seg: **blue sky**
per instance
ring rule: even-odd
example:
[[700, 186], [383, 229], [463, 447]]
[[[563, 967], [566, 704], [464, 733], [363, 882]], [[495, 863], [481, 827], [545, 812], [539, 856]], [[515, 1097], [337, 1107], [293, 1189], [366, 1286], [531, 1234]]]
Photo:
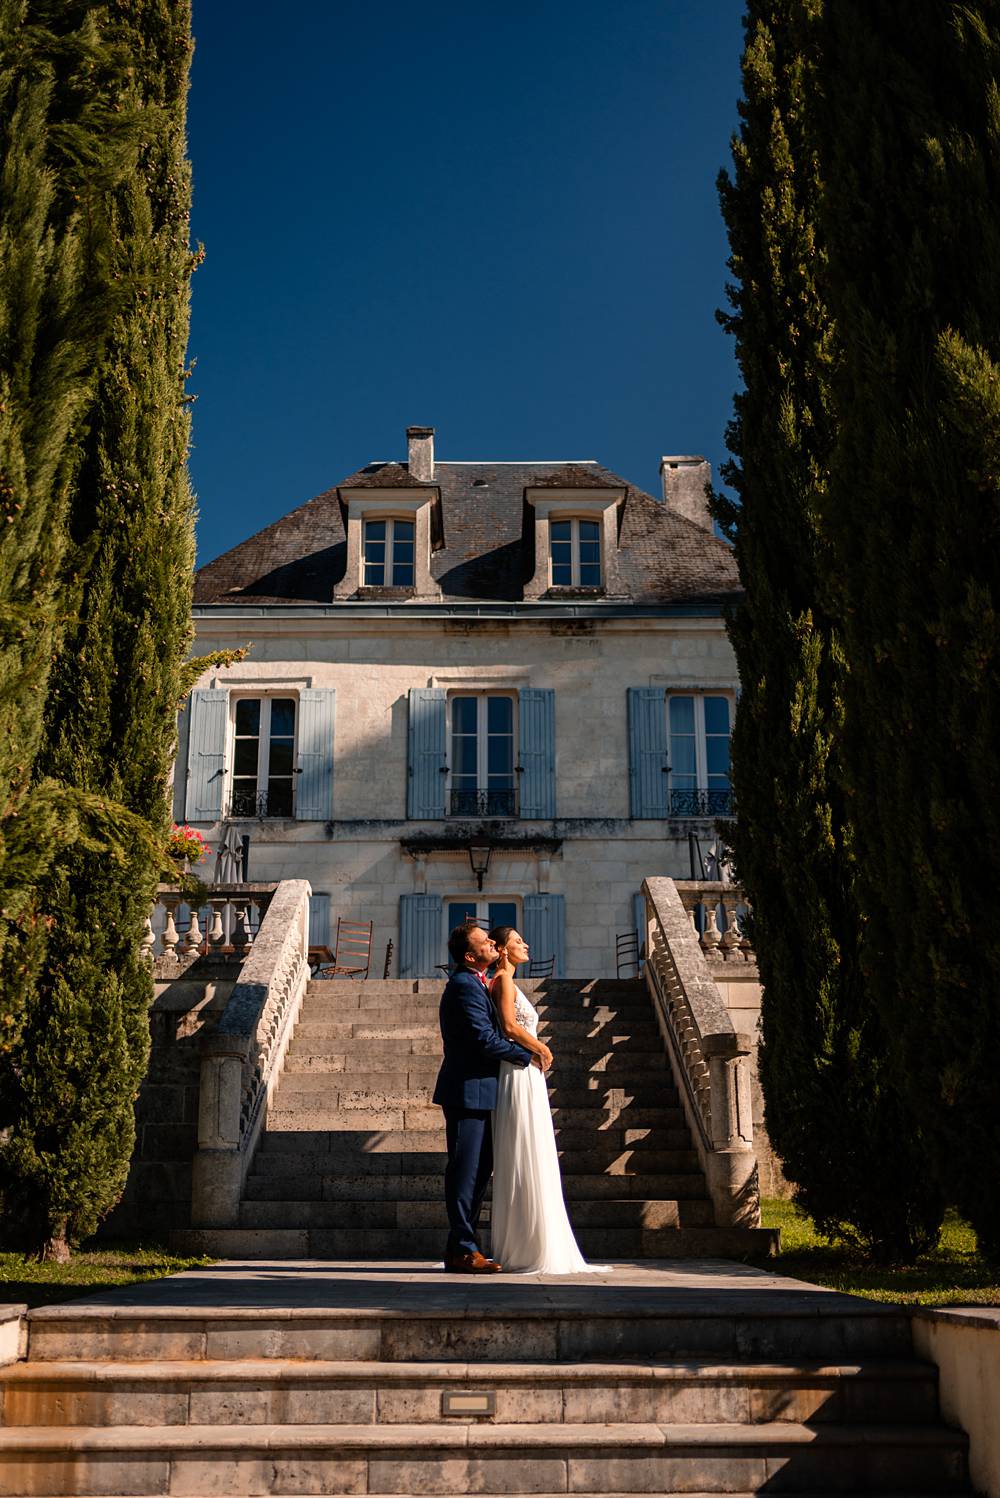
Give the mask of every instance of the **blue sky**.
[[207, 561], [372, 459], [404, 458], [407, 424], [435, 425], [439, 459], [594, 458], [655, 493], [661, 453], [704, 453], [718, 468], [736, 380], [732, 346], [713, 316], [724, 299], [726, 244], [714, 186], [737, 118], [742, 0], [503, 0], [300, 0], [294, 5], [194, 0], [196, 50], [188, 117], [194, 176], [193, 236], [205, 244], [206, 260], [194, 278], [190, 354], [196, 362], [192, 476], [199, 502], [199, 560]]

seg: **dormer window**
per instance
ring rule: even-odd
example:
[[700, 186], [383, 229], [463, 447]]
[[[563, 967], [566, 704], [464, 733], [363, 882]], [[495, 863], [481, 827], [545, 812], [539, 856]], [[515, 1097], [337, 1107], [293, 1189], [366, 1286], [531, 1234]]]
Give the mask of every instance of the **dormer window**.
[[584, 486], [576, 483], [561, 488], [550, 484], [524, 489], [525, 501], [534, 514], [535, 569], [532, 577], [523, 585], [525, 601], [549, 598], [560, 603], [575, 591], [585, 598], [627, 596], [627, 586], [620, 570], [618, 541], [619, 515], [625, 500], [625, 490], [611, 485]]
[[597, 588], [602, 587], [601, 546], [601, 526], [597, 521], [574, 518], [552, 519], [550, 525], [551, 583], [553, 587]]
[[415, 571], [415, 525], [413, 520], [392, 517], [383, 519], [369, 519], [364, 522], [363, 550], [364, 556], [364, 587], [387, 586], [409, 588], [414, 587]]

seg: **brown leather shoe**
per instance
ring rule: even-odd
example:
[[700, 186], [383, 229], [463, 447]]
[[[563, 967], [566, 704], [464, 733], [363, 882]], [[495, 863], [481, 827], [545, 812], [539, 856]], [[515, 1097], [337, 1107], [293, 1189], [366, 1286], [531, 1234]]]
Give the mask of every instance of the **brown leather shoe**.
[[489, 1274], [501, 1272], [502, 1266], [496, 1261], [485, 1256], [479, 1251], [469, 1253], [445, 1256], [445, 1272], [476, 1274]]

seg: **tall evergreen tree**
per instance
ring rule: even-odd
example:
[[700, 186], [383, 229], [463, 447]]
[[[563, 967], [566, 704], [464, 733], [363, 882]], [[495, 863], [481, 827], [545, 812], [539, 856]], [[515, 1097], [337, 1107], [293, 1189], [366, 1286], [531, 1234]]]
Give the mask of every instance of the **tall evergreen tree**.
[[996, 891], [1000, 877], [1000, 631], [1000, 8], [989, 0], [947, 4], [937, 0], [837, 0], [824, 20], [822, 83], [829, 297], [840, 329], [842, 364], [836, 385], [840, 425], [827, 501], [833, 605], [851, 665], [843, 767], [855, 825], [861, 899], [868, 915], [863, 955], [901, 1081], [920, 1116], [936, 1178], [978, 1229], [981, 1246], [1000, 1256], [1000, 1182], [992, 1165], [1000, 1154], [996, 1057], [1000, 1048], [1000, 983], [996, 951]]
[[123, 116], [110, 108], [115, 65], [102, 49], [98, 29], [82, 7], [0, 0], [0, 357], [0, 992], [0, 1128], [11, 1118], [10, 1060], [23, 1020], [23, 977], [44, 944], [45, 929], [32, 905], [35, 885], [57, 852], [81, 835], [94, 835], [104, 818], [99, 803], [32, 775], [43, 734], [43, 709], [53, 656], [61, 640], [66, 611], [60, 588], [70, 490], [80, 461], [80, 437], [114, 289], [96, 270], [102, 258], [100, 216], [91, 210], [114, 162], [122, 160]]
[[716, 514], [733, 539], [746, 597], [728, 624], [743, 687], [733, 737], [733, 772], [739, 819], [732, 833], [739, 874], [750, 896], [763, 991], [760, 1065], [769, 1134], [801, 1203], [824, 1230], [858, 1238], [880, 1256], [910, 1257], [932, 1236], [940, 1221], [939, 1203], [885, 1067], [880, 1021], [858, 961], [863, 912], [857, 894], [851, 818], [833, 771], [844, 734], [845, 659], [821, 595], [826, 546], [820, 520], [836, 428], [830, 389], [837, 343], [824, 288], [826, 259], [819, 217], [823, 195], [814, 104], [818, 80], [822, 0], [750, 0], [743, 68], [742, 127], [733, 145], [734, 176], [719, 179], [737, 285], [730, 289], [732, 313], [721, 318], [734, 337], [744, 382], [728, 437], [733, 459], [725, 473], [740, 503], [716, 497]]
[[139, 959], [139, 941], [155, 888], [168, 816], [166, 786], [174, 748], [175, 711], [186, 681], [193, 554], [193, 508], [186, 471], [188, 422], [184, 391], [188, 312], [190, 179], [185, 153], [185, 108], [190, 49], [190, 10], [185, 0], [116, 0], [92, 10], [109, 53], [121, 63], [118, 109], [135, 123], [129, 163], [103, 189], [98, 209], [107, 231], [106, 277], [119, 291], [105, 336], [87, 415], [87, 430], [69, 504], [69, 552], [62, 580], [72, 618], [52, 671], [43, 748], [35, 771], [107, 806], [116, 805], [136, 835], [111, 852], [84, 838], [62, 855], [36, 893], [35, 916], [47, 927], [46, 953], [24, 980], [25, 1021], [16, 1065], [17, 1116], [0, 1149], [6, 1199], [58, 1256], [70, 1241], [91, 1232], [123, 1188], [133, 1142], [133, 1101], [146, 1064], [151, 976]]

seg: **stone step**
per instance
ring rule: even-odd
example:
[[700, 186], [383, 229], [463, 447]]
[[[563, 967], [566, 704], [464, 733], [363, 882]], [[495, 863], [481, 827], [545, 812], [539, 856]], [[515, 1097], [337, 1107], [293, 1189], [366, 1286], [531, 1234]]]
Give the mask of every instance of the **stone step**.
[[855, 1427], [779, 1421], [756, 1425], [676, 1423], [581, 1423], [337, 1425], [306, 1424], [295, 1426], [226, 1424], [111, 1427], [17, 1427], [0, 1431], [0, 1495], [133, 1492], [140, 1493], [425, 1493], [570, 1491], [609, 1495], [646, 1491], [786, 1491], [842, 1492], [846, 1489], [951, 1493], [967, 1490], [965, 1436], [937, 1426], [869, 1426], [860, 1442]]
[[[310, 1111], [321, 1109], [338, 1112], [348, 1109], [404, 1109], [430, 1107], [438, 1070], [436, 1066], [430, 1072], [414, 1068], [402, 1073], [345, 1073], [310, 1069], [292, 1072], [283, 1076], [274, 1107], [280, 1113], [300, 1108]], [[647, 1080], [642, 1090], [617, 1085], [604, 1073], [560, 1073], [549, 1082], [549, 1098], [553, 1111], [571, 1109], [609, 1112], [623, 1118], [654, 1110], [671, 1115], [661, 1121], [671, 1127], [681, 1127], [685, 1120], [672, 1084], [661, 1087]]]
[[[331, 1108], [328, 1100], [319, 1099], [314, 1103], [301, 1095], [290, 1100], [287, 1108], [278, 1105], [268, 1116], [268, 1128], [272, 1131], [354, 1133], [360, 1129], [383, 1132], [412, 1131], [423, 1134], [441, 1125], [441, 1109], [429, 1105], [390, 1103], [371, 1098], [368, 1107]], [[619, 1112], [602, 1108], [599, 1100], [592, 1106], [556, 1106], [552, 1111], [558, 1142], [561, 1130], [569, 1129], [574, 1147], [585, 1147], [604, 1140], [605, 1131], [614, 1130], [624, 1146], [628, 1144], [627, 1135], [643, 1128], [657, 1131], [662, 1148], [690, 1148], [690, 1132], [679, 1124], [678, 1110], [628, 1107]]]
[[[433, 1127], [403, 1127], [402, 1122], [387, 1127], [382, 1121], [359, 1129], [357, 1118], [329, 1130], [319, 1126], [304, 1128], [295, 1114], [281, 1117], [274, 1110], [270, 1114], [259, 1147], [260, 1154], [298, 1152], [301, 1156], [332, 1155], [346, 1159], [360, 1152], [367, 1156], [387, 1152], [424, 1152], [441, 1150], [444, 1146], [444, 1126], [440, 1109], [434, 1109], [430, 1121]], [[691, 1140], [688, 1128], [626, 1127], [616, 1121], [602, 1122], [596, 1128], [592, 1116], [588, 1127], [573, 1127], [555, 1122], [557, 1148], [561, 1157], [571, 1154], [591, 1154], [594, 1150], [611, 1159], [627, 1154], [634, 1160], [646, 1152], [691, 1152]]]
[[[275, 1147], [256, 1154], [248, 1182], [315, 1181], [319, 1179], [340, 1180], [358, 1178], [369, 1181], [379, 1177], [430, 1176], [440, 1181], [448, 1158], [443, 1148], [408, 1151], [398, 1149], [367, 1152], [360, 1145], [340, 1150], [284, 1152]], [[559, 1152], [564, 1178], [574, 1175], [597, 1180], [634, 1180], [662, 1178], [672, 1175], [700, 1175], [697, 1154], [692, 1150], [665, 1151], [632, 1149], [620, 1151], [596, 1149]], [[290, 1136], [278, 1135], [279, 1141]]]
[[148, 1288], [30, 1310], [27, 1317], [29, 1362], [282, 1359], [392, 1363], [527, 1364], [602, 1361], [830, 1362], [912, 1361], [910, 1311], [748, 1271], [717, 1275], [694, 1267], [690, 1275], [637, 1277], [624, 1266], [605, 1274], [546, 1282], [544, 1296], [533, 1292], [530, 1282], [502, 1275], [482, 1280], [442, 1274], [431, 1284], [410, 1255], [372, 1285], [375, 1305], [358, 1299], [358, 1260], [351, 1254], [324, 1266], [297, 1265], [276, 1289], [296, 1295], [293, 1305], [268, 1303], [276, 1287], [264, 1269], [258, 1293], [253, 1276], [236, 1277], [230, 1297], [219, 1297], [227, 1266], [158, 1283], [154, 1297]]
[[[409, 1228], [379, 1227], [331, 1228], [290, 1226], [282, 1228], [182, 1229], [171, 1231], [169, 1242], [180, 1253], [227, 1259], [411, 1260], [440, 1264], [444, 1250], [444, 1231], [439, 1228]], [[576, 1227], [577, 1244], [590, 1262], [724, 1258], [763, 1258], [778, 1252], [777, 1230], [709, 1227], [632, 1227]], [[483, 1249], [489, 1250], [488, 1230], [482, 1240]]]
[[[440, 1166], [427, 1174], [358, 1175], [298, 1173], [285, 1169], [251, 1174], [247, 1179], [243, 1200], [293, 1202], [398, 1200], [403, 1201], [440, 1200], [443, 1196], [444, 1157]], [[567, 1200], [674, 1198], [691, 1200], [704, 1197], [706, 1193], [703, 1176], [698, 1171], [669, 1175], [634, 1175], [572, 1174], [564, 1172], [562, 1179], [564, 1195]]]
[[304, 1007], [295, 1029], [295, 1039], [304, 1036], [320, 1039], [397, 1040], [423, 1041], [429, 1039], [434, 1040], [440, 1047], [440, 1030], [437, 1022], [395, 1024], [389, 1023], [365, 1023], [361, 1024], [310, 1017], [310, 1011]]
[[[356, 1072], [405, 1069], [409, 1066], [440, 1067], [442, 1056], [440, 1041], [391, 1040], [317, 1039], [301, 1036], [297, 1033], [288, 1050], [287, 1070], [299, 1070], [312, 1064], [329, 1071]], [[661, 1051], [621, 1045], [612, 1047], [602, 1041], [586, 1044], [560, 1045], [560, 1036], [557, 1032], [549, 1037], [558, 1069], [571, 1068], [577, 1071], [615, 1075], [625, 1080], [648, 1074], [666, 1074], [668, 1067], [666, 1055]]]
[[247, 1359], [242, 1361], [82, 1362], [19, 1363], [0, 1373], [3, 1426], [274, 1424], [278, 1425], [435, 1423], [441, 1420], [444, 1393], [490, 1391], [496, 1402], [488, 1423], [669, 1422], [750, 1424], [784, 1422], [890, 1424], [933, 1421], [937, 1414], [937, 1383], [933, 1368], [922, 1363], [885, 1361], [851, 1365], [688, 1362], [668, 1363], [483, 1364], [339, 1362]]
[[[443, 1193], [443, 1182], [439, 1180], [436, 1195], [424, 1198], [330, 1198], [323, 1200], [267, 1199], [243, 1199], [240, 1205], [240, 1226], [246, 1228], [272, 1228], [415, 1229], [434, 1228], [447, 1231], [448, 1222]], [[574, 1228], [655, 1229], [714, 1226], [714, 1210], [703, 1189], [690, 1199], [610, 1198], [587, 1198], [567, 1200], [567, 1211]]]
[[[302, 1021], [324, 1020], [355, 1024], [372, 1024], [396, 1021], [407, 1024], [431, 1025], [438, 1022], [440, 1007], [439, 1000], [428, 997], [408, 997], [397, 1002], [387, 1002], [379, 995], [357, 996], [335, 994], [330, 996], [310, 995], [304, 999], [301, 1014]], [[540, 1019], [552, 1024], [588, 1022], [596, 1026], [649, 1022], [654, 1016], [648, 998], [639, 997], [591, 1005], [567, 999], [539, 1000], [535, 1006]]]

